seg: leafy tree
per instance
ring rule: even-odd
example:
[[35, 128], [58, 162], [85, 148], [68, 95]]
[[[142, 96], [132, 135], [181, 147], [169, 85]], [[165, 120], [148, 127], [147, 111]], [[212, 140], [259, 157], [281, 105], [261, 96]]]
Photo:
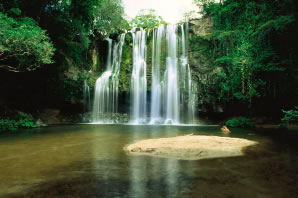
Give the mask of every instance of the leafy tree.
[[121, 0], [111, 0], [107, 1], [101, 1], [101, 4], [95, 8], [95, 14], [93, 27], [93, 31], [95, 35], [101, 35], [104, 37], [108, 37], [112, 34], [119, 33], [119, 31], [124, 31], [130, 29], [130, 27], [128, 23], [124, 18], [124, 10], [121, 4]]
[[38, 22], [39, 26], [47, 30], [52, 41], [57, 49], [54, 59], [61, 70], [65, 70], [71, 61], [80, 67], [85, 68], [89, 66], [90, 57], [88, 57], [88, 51], [92, 40], [93, 41], [100, 40], [110, 36], [111, 34], [115, 34], [128, 28], [129, 25], [123, 17], [124, 13], [123, 8], [121, 5], [121, 0], [110, 0], [106, 1], [92, 0], [58, 0], [33, 0], [29, 1], [23, 0], [16, 0], [12, 1], [5, 1], [2, 3], [4, 11], [11, 16], [13, 15], [8, 11], [14, 9], [22, 10], [22, 15], [25, 16], [31, 17]]
[[88, 57], [88, 52], [91, 42], [95, 42], [97, 40], [102, 40], [112, 34], [115, 34], [127, 28], [128, 24], [123, 17], [124, 12], [120, 0], [99, 1], [97, 0], [74, 0], [72, 1], [49, 1], [45, 7], [43, 15], [41, 15], [40, 24], [49, 30], [50, 35], [58, 49], [59, 49], [57, 58], [62, 62], [60, 65], [68, 65], [64, 62], [69, 62], [64, 57], [70, 58], [77, 66], [88, 69], [89, 65], [90, 57]]
[[216, 3], [210, 0], [196, 0], [203, 9], [204, 16], [212, 16], [214, 21], [213, 34], [209, 40], [213, 45], [214, 57], [218, 66], [222, 67], [221, 81], [216, 85], [217, 93], [220, 100], [230, 102], [239, 102], [247, 104], [251, 107], [256, 100], [260, 98], [274, 99], [279, 102], [283, 100], [292, 105], [297, 97], [297, 89], [295, 85], [298, 81], [297, 76], [298, 44], [295, 36], [298, 32], [294, 27], [297, 26], [297, 2], [289, 0], [283, 2], [264, 0], [259, 1], [255, 0], [251, 1], [247, 0], [227, 0], [220, 3]]
[[162, 17], [158, 15], [154, 9], [142, 9], [134, 19], [132, 19], [130, 23], [132, 27], [143, 28], [153, 28], [158, 26], [161, 24], [167, 24], [162, 18]]
[[[50, 38], [46, 35], [46, 31], [37, 26], [33, 19], [28, 17], [14, 19], [1, 12], [0, 13], [0, 24], [1, 28], [0, 33], [0, 68], [2, 68], [15, 72], [31, 71], [36, 69], [40, 67], [45, 64], [49, 64], [53, 63], [52, 57], [53, 57], [55, 49], [54, 50], [53, 45], [50, 41]], [[15, 15], [19, 15], [21, 14], [19, 9], [11, 9], [10, 11]]]
[[[215, 5], [219, 5], [215, 3], [215, 0], [194, 0], [193, 2], [198, 6], [200, 10], [199, 12], [202, 14], [210, 14], [209, 11], [211, 7], [211, 10], [214, 6]], [[220, 3], [221, 5], [221, 0]]]

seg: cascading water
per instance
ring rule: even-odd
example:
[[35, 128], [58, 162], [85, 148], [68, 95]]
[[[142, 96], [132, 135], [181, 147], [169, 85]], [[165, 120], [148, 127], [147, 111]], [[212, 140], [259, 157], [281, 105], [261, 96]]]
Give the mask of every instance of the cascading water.
[[[170, 25], [157, 27], [152, 32], [152, 50], [151, 101], [147, 96], [147, 91], [151, 91], [147, 84], [147, 36], [151, 34], [142, 29], [136, 31], [136, 29], [131, 31], [133, 42], [133, 58], [130, 91], [131, 123], [136, 124], [189, 124], [195, 122], [195, 118], [197, 102], [197, 88], [192, 79], [190, 67], [188, 63], [188, 26], [181, 26], [169, 24]], [[118, 100], [120, 68], [122, 53], [125, 35], [122, 34], [119, 42], [112, 45], [112, 40], [108, 39], [109, 47], [106, 67], [106, 71], [102, 75], [96, 82], [96, 87], [92, 118], [94, 122], [98, 122], [102, 123], [113, 122], [112, 114], [117, 112]], [[147, 107], [147, 102], [150, 110]]]
[[192, 82], [191, 76], [190, 72], [191, 72], [189, 65], [187, 65], [187, 78], [188, 82], [187, 93], [188, 100], [187, 101], [187, 110], [188, 114], [187, 121], [189, 123], [194, 123], [195, 121], [195, 116], [196, 118], [195, 112], [196, 114], [197, 100], [198, 100], [197, 95], [198, 90], [197, 89], [197, 85]]
[[161, 26], [156, 29], [153, 30], [153, 36], [152, 57], [152, 79], [151, 100], [151, 110], [150, 123], [153, 124], [157, 124], [161, 123], [162, 119], [162, 88], [160, 64], [161, 48], [161, 43], [164, 36], [164, 26]]
[[179, 97], [178, 79], [179, 80], [178, 72], [177, 43], [177, 37], [176, 33], [177, 27], [176, 25], [169, 24], [171, 25], [167, 25], [167, 36], [166, 34], [167, 39], [168, 55], [166, 62], [165, 82], [165, 86], [166, 94], [165, 92], [166, 104], [166, 108], [165, 123], [168, 124], [179, 124], [179, 108], [180, 110], [179, 100], [178, 95]]
[[[196, 104], [196, 86], [192, 83], [191, 72], [188, 64], [187, 51], [187, 34], [186, 34], [183, 25], [180, 25], [181, 35], [178, 35], [178, 26], [170, 24], [165, 27], [161, 26], [153, 30], [152, 53], [152, 77], [150, 115], [150, 124], [168, 124], [191, 123], [194, 121]], [[146, 95], [147, 91], [146, 66], [146, 33], [143, 29], [136, 32], [132, 31], [133, 39], [133, 68], [131, 84], [132, 121], [134, 124], [147, 123], [147, 118], [146, 107], [147, 99]], [[167, 54], [165, 63], [161, 64], [162, 51]], [[162, 44], [166, 39], [166, 46], [162, 49]], [[186, 114], [182, 120], [181, 116]]]
[[192, 82], [191, 71], [188, 62], [188, 36], [189, 28], [188, 30], [188, 25], [186, 22], [186, 27], [184, 31], [184, 25], [181, 25], [181, 59], [180, 57], [181, 62], [180, 73], [181, 79], [181, 83], [182, 83], [181, 87], [183, 91], [180, 96], [182, 106], [185, 107], [182, 111], [188, 114], [186, 121], [185, 119], [184, 122], [187, 123], [194, 123], [195, 121], [195, 115], [197, 104], [197, 85]]
[[[120, 37], [119, 42], [114, 44], [112, 47], [112, 40], [107, 38], [108, 44], [108, 51], [106, 67], [106, 71], [97, 79], [96, 84], [94, 102], [93, 106], [92, 119], [93, 122], [102, 123], [107, 123], [112, 122], [112, 114], [117, 112], [118, 103], [119, 81], [120, 68], [122, 56], [122, 49], [124, 42], [125, 34], [121, 34]], [[113, 51], [112, 49], [113, 46]]]
[[132, 115], [132, 123], [137, 124], [146, 123], [147, 114], [146, 110], [147, 96], [147, 76], [146, 71], [147, 67], [146, 60], [147, 53], [146, 38], [146, 31], [142, 29], [136, 32], [134, 30], [132, 31], [133, 41], [133, 67], [130, 91], [131, 89]]
[[90, 94], [90, 89], [88, 85], [86, 78], [83, 83], [83, 91], [84, 107], [84, 112], [89, 112], [91, 109]]

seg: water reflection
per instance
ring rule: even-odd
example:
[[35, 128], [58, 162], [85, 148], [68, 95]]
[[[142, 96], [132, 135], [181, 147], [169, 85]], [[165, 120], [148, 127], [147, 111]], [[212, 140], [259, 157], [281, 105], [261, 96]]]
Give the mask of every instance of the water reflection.
[[[146, 156], [129, 155], [122, 149], [126, 145], [144, 139], [166, 137], [171, 137], [193, 133], [205, 135], [221, 135], [220, 128], [183, 127], [161, 126], [86, 125], [82, 126], [53, 127], [37, 131], [33, 130], [30, 135], [24, 135], [4, 137], [0, 137], [0, 198], [49, 198], [82, 197], [86, 198], [101, 197], [210, 197], [214, 198], [229, 197], [242, 197], [246, 198], [255, 197], [295, 197], [298, 191], [296, 183], [298, 176], [297, 168], [298, 164], [297, 142], [298, 137], [277, 135], [278, 142], [284, 141], [284, 143], [278, 143], [269, 137], [257, 135], [250, 136], [251, 131], [232, 131], [231, 137], [243, 137], [261, 142], [258, 146], [257, 151], [253, 148], [248, 149], [245, 156], [240, 157], [193, 161], [180, 160]], [[266, 144], [267, 140], [271, 144]]]
[[[144, 156], [130, 156], [129, 163], [129, 171], [131, 172], [129, 197], [151, 197], [151, 191], [148, 192], [148, 186], [152, 192], [161, 192], [166, 197], [170, 197], [174, 196], [179, 188], [180, 183], [179, 178], [179, 170], [181, 170], [181, 165], [178, 160], [174, 159], [169, 159], [156, 157]], [[159, 130], [157, 132], [157, 127], [155, 126], [149, 128], [145, 126], [142, 126], [133, 128], [133, 137], [131, 143], [135, 142], [142, 139], [153, 139], [163, 137], [174, 137], [180, 134], [177, 128], [167, 126], [161, 127], [163, 128], [158, 127]], [[149, 131], [141, 133], [139, 131], [145, 128]], [[152, 179], [155, 182], [152, 185]], [[186, 165], [183, 167], [187, 169]]]

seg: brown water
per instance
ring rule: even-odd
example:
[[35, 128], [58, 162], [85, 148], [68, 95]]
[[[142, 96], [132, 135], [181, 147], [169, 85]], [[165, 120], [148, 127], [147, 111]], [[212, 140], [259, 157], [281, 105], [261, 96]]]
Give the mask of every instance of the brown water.
[[164, 198], [168, 197], [241, 198], [272, 198], [298, 197], [298, 152], [297, 145], [298, 139], [297, 132], [276, 132], [270, 131], [259, 133], [247, 130], [232, 130], [231, 137], [239, 137], [258, 141], [259, 145], [246, 149], [245, 156], [194, 161], [179, 160], [145, 156], [137, 156], [126, 154], [122, 147], [138, 140], [151, 138], [168, 137], [193, 133], [197, 135], [221, 135], [219, 127], [179, 126], [139, 126], [117, 125], [75, 125], [71, 126], [60, 126], [41, 129], [27, 130], [0, 136], [0, 198], [71, 198], [118, 197], [160, 197]]

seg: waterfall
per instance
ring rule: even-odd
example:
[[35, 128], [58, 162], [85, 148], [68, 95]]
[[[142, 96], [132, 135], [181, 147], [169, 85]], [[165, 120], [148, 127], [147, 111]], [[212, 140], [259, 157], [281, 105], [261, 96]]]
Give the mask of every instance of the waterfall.
[[190, 72], [191, 72], [189, 65], [187, 65], [187, 75], [188, 85], [187, 89], [188, 95], [187, 93], [188, 98], [187, 105], [187, 110], [188, 114], [187, 121], [189, 123], [194, 123], [195, 121], [195, 116], [196, 118], [195, 112], [196, 114], [197, 100], [198, 100], [197, 95], [198, 90], [197, 89], [197, 85], [192, 82], [191, 76]]
[[[182, 25], [169, 24], [165, 26], [162, 25], [152, 30], [152, 33], [142, 29], [133, 29], [131, 33], [133, 41], [132, 46], [132, 70], [130, 82], [130, 123], [137, 124], [190, 124], [195, 122], [197, 102], [197, 87], [191, 74], [192, 71], [188, 62], [188, 24]], [[117, 42], [107, 39], [108, 45], [108, 49], [106, 65], [106, 69], [102, 75], [97, 79], [94, 99], [92, 116], [93, 122], [106, 123], [112, 123], [114, 114], [118, 112], [118, 100], [119, 86], [120, 70], [122, 55], [122, 49], [124, 42], [125, 34], [122, 34]], [[147, 43], [147, 37], [152, 37], [152, 63], [151, 68], [147, 68], [147, 48], [151, 43]], [[148, 87], [147, 78], [150, 80], [150, 75], [147, 76], [147, 69], [151, 69], [151, 83]], [[147, 97], [147, 93], [149, 93], [151, 97]]]
[[110, 38], [106, 39], [108, 42], [108, 52], [105, 72], [96, 80], [96, 84], [94, 102], [93, 107], [92, 118], [93, 122], [106, 123], [112, 122], [112, 115], [118, 111], [118, 102], [119, 82], [120, 68], [122, 56], [122, 49], [124, 42], [125, 34], [121, 34], [118, 42], [114, 43]]
[[[191, 70], [188, 63], [188, 28], [187, 23], [184, 31], [184, 25], [178, 26], [170, 23], [169, 25], [160, 27], [153, 29], [152, 36], [152, 76], [150, 114], [150, 124], [169, 124], [192, 123], [195, 121], [195, 116], [197, 100], [197, 92], [196, 84], [192, 81]], [[146, 93], [147, 95], [146, 62], [146, 31], [141, 29], [140, 31], [132, 32], [133, 38], [133, 69], [131, 83], [132, 123], [138, 124], [147, 123], [147, 114], [146, 110], [147, 102]], [[164, 62], [160, 59], [165, 55], [167, 55]], [[165, 47], [162, 43], [166, 43]]]
[[194, 123], [195, 121], [195, 116], [197, 104], [197, 87], [195, 83], [194, 85], [191, 75], [191, 71], [188, 62], [188, 34], [189, 30], [188, 27], [188, 23], [185, 23], [186, 27], [184, 31], [184, 25], [181, 25], [181, 46], [182, 50], [181, 57], [181, 81], [182, 85], [181, 85], [183, 92], [180, 96], [182, 106], [185, 107], [183, 110], [187, 115], [186, 120], [184, 120], [184, 122], [189, 123]]
[[89, 112], [91, 109], [90, 94], [90, 89], [87, 83], [87, 82], [86, 78], [83, 82], [83, 92], [84, 112]]
[[167, 36], [166, 34], [167, 39], [168, 55], [166, 61], [165, 83], [166, 83], [165, 87], [166, 91], [165, 95], [166, 101], [166, 115], [165, 119], [166, 119], [165, 123], [168, 124], [179, 124], [179, 110], [180, 108], [178, 96], [179, 95], [178, 82], [179, 79], [178, 74], [178, 68], [177, 47], [177, 37], [176, 33], [177, 29], [176, 25], [169, 24], [171, 25], [167, 25]]
[[162, 85], [160, 72], [162, 71], [160, 69], [161, 43], [164, 36], [164, 26], [157, 27], [159, 28], [153, 30], [153, 35], [152, 56], [152, 77], [151, 106], [151, 110], [150, 123], [153, 124], [157, 124], [161, 123], [162, 117]]
[[146, 38], [146, 31], [142, 29], [136, 32], [132, 30], [133, 42], [133, 67], [131, 81], [131, 88], [130, 86], [131, 94], [131, 98], [132, 110], [131, 114], [132, 118], [132, 123], [137, 124], [145, 123], [147, 114], [146, 110], [147, 96], [147, 76], [146, 71], [147, 67], [146, 60], [147, 53]]

